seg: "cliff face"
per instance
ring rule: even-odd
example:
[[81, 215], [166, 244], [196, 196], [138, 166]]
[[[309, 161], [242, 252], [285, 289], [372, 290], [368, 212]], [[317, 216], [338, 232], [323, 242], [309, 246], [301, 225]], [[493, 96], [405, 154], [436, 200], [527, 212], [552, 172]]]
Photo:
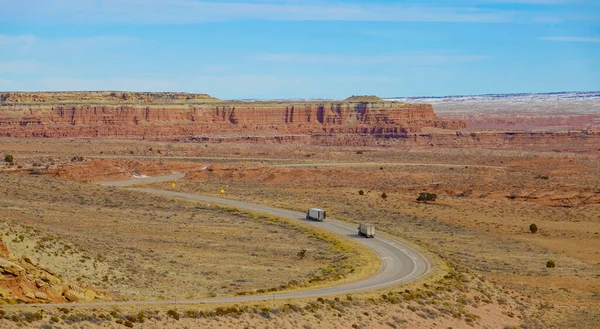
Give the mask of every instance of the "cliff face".
[[[158, 138], [181, 137], [217, 133], [246, 133], [251, 132], [301, 134], [350, 134], [395, 135], [407, 132], [417, 132], [424, 127], [455, 129], [464, 128], [464, 122], [439, 120], [430, 105], [389, 102], [320, 102], [275, 103], [263, 102], [225, 102], [212, 99], [200, 102], [194, 98], [181, 103], [188, 96], [178, 95], [165, 99], [154, 96], [147, 102], [142, 99], [151, 96], [133, 94], [125, 97], [136, 100], [136, 105], [122, 104], [118, 99], [119, 93], [104, 99], [83, 97], [80, 104], [74, 104], [74, 99], [59, 99], [56, 95], [52, 97], [1, 95], [3, 102], [0, 108], [0, 136], [17, 137], [94, 137], [117, 138]], [[94, 101], [101, 101], [109, 105], [87, 105]], [[51, 104], [58, 101], [69, 105]]]

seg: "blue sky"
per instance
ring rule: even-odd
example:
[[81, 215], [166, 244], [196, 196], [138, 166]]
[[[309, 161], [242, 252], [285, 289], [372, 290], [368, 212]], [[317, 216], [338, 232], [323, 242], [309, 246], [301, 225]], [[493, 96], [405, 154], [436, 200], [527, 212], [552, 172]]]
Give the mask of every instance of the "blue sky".
[[600, 90], [600, 0], [481, 0], [385, 1], [251, 0], [211, 1], [187, 0], [0, 0], [0, 91], [72, 90], [183, 91], [205, 93], [224, 99], [245, 98], [342, 98], [354, 94], [375, 94], [383, 97], [525, 92], [588, 91]]

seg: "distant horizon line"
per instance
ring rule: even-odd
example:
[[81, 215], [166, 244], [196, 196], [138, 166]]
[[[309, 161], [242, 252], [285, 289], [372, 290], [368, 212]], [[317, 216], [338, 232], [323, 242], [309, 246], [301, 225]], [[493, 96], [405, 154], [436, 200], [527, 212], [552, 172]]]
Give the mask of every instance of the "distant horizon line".
[[[572, 93], [579, 94], [587, 94], [600, 93], [600, 90], [592, 90], [588, 91], [563, 91], [541, 92], [528, 92], [506, 93], [465, 94], [435, 95], [405, 96], [399, 96], [385, 97], [374, 95], [384, 100], [391, 99], [407, 99], [430, 98], [445, 98], [468, 97], [497, 96], [551, 95], [568, 94]], [[199, 92], [173, 91], [139, 91], [117, 90], [40, 90], [36, 91], [0, 91], [0, 93], [75, 93], [98, 92], [140, 93], [173, 93], [199, 95], [207, 95], [214, 98], [218, 98], [212, 94]], [[254, 100], [258, 101], [279, 100], [338, 100], [338, 98], [327, 98], [317, 97], [313, 98], [309, 97], [293, 97], [281, 98], [275, 97], [273, 98], [244, 98], [222, 99], [223, 100]], [[363, 95], [351, 95], [346, 97], [357, 96], [365, 96]]]
[[380, 97], [383, 99], [389, 99], [412, 98], [441, 98], [464, 97], [489, 96], [496, 96], [505, 95], [509, 96], [528, 95], [547, 95], [566, 94], [577, 93], [581, 94], [600, 93], [600, 90], [593, 90], [589, 91], [564, 91], [542, 92], [527, 92], [505, 93], [497, 93], [475, 94], [456, 94], [452, 95], [432, 96], [427, 96], [423, 95], [419, 96], [406, 96], [384, 97]]

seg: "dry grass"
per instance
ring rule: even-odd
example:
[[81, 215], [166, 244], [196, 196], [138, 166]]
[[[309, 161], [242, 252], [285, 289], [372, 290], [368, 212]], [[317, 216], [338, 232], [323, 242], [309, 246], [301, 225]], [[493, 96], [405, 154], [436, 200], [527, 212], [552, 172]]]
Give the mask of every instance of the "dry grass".
[[[127, 299], [188, 298], [233, 295], [237, 293], [288, 286], [293, 282], [298, 285], [305, 284], [310, 280], [322, 276], [323, 271], [341, 263], [347, 256], [337, 240], [316, 234], [311, 235], [288, 223], [241, 212], [236, 209], [211, 207], [199, 203], [172, 199], [50, 178], [25, 175], [2, 175], [0, 190], [0, 218], [4, 239], [15, 255], [30, 255], [42, 265], [62, 274], [69, 280], [104, 288], [113, 294]], [[297, 252], [307, 250], [304, 259], [298, 259]]]

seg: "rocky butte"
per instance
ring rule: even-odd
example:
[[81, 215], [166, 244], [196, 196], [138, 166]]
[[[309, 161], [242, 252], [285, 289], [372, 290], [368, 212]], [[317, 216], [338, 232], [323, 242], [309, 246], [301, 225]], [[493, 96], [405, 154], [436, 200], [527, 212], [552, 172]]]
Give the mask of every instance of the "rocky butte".
[[16, 92], [0, 93], [0, 137], [25, 137], [72, 138], [76, 137], [126, 139], [161, 139], [188, 138], [200, 136], [260, 136], [272, 138], [278, 136], [366, 135], [377, 137], [392, 137], [415, 133], [426, 127], [449, 129], [458, 129], [466, 127], [462, 121], [439, 120], [431, 105], [384, 101], [374, 96], [354, 96], [342, 101], [323, 101], [289, 102], [267, 101], [248, 102], [240, 101], [223, 101], [204, 94], [174, 93], [116, 92], [48, 92], [28, 93]]
[[86, 138], [131, 139], [259, 143], [289, 143], [356, 146], [362, 145], [468, 147], [537, 149], [551, 151], [600, 152], [600, 132], [594, 129], [570, 131], [484, 131], [466, 130], [465, 121], [439, 118], [430, 104], [411, 104], [394, 101], [385, 101], [375, 96], [353, 96], [341, 101], [224, 101], [205, 94], [132, 92], [107, 91], [103, 92], [12, 92], [0, 93], [0, 137], [31, 138]]

